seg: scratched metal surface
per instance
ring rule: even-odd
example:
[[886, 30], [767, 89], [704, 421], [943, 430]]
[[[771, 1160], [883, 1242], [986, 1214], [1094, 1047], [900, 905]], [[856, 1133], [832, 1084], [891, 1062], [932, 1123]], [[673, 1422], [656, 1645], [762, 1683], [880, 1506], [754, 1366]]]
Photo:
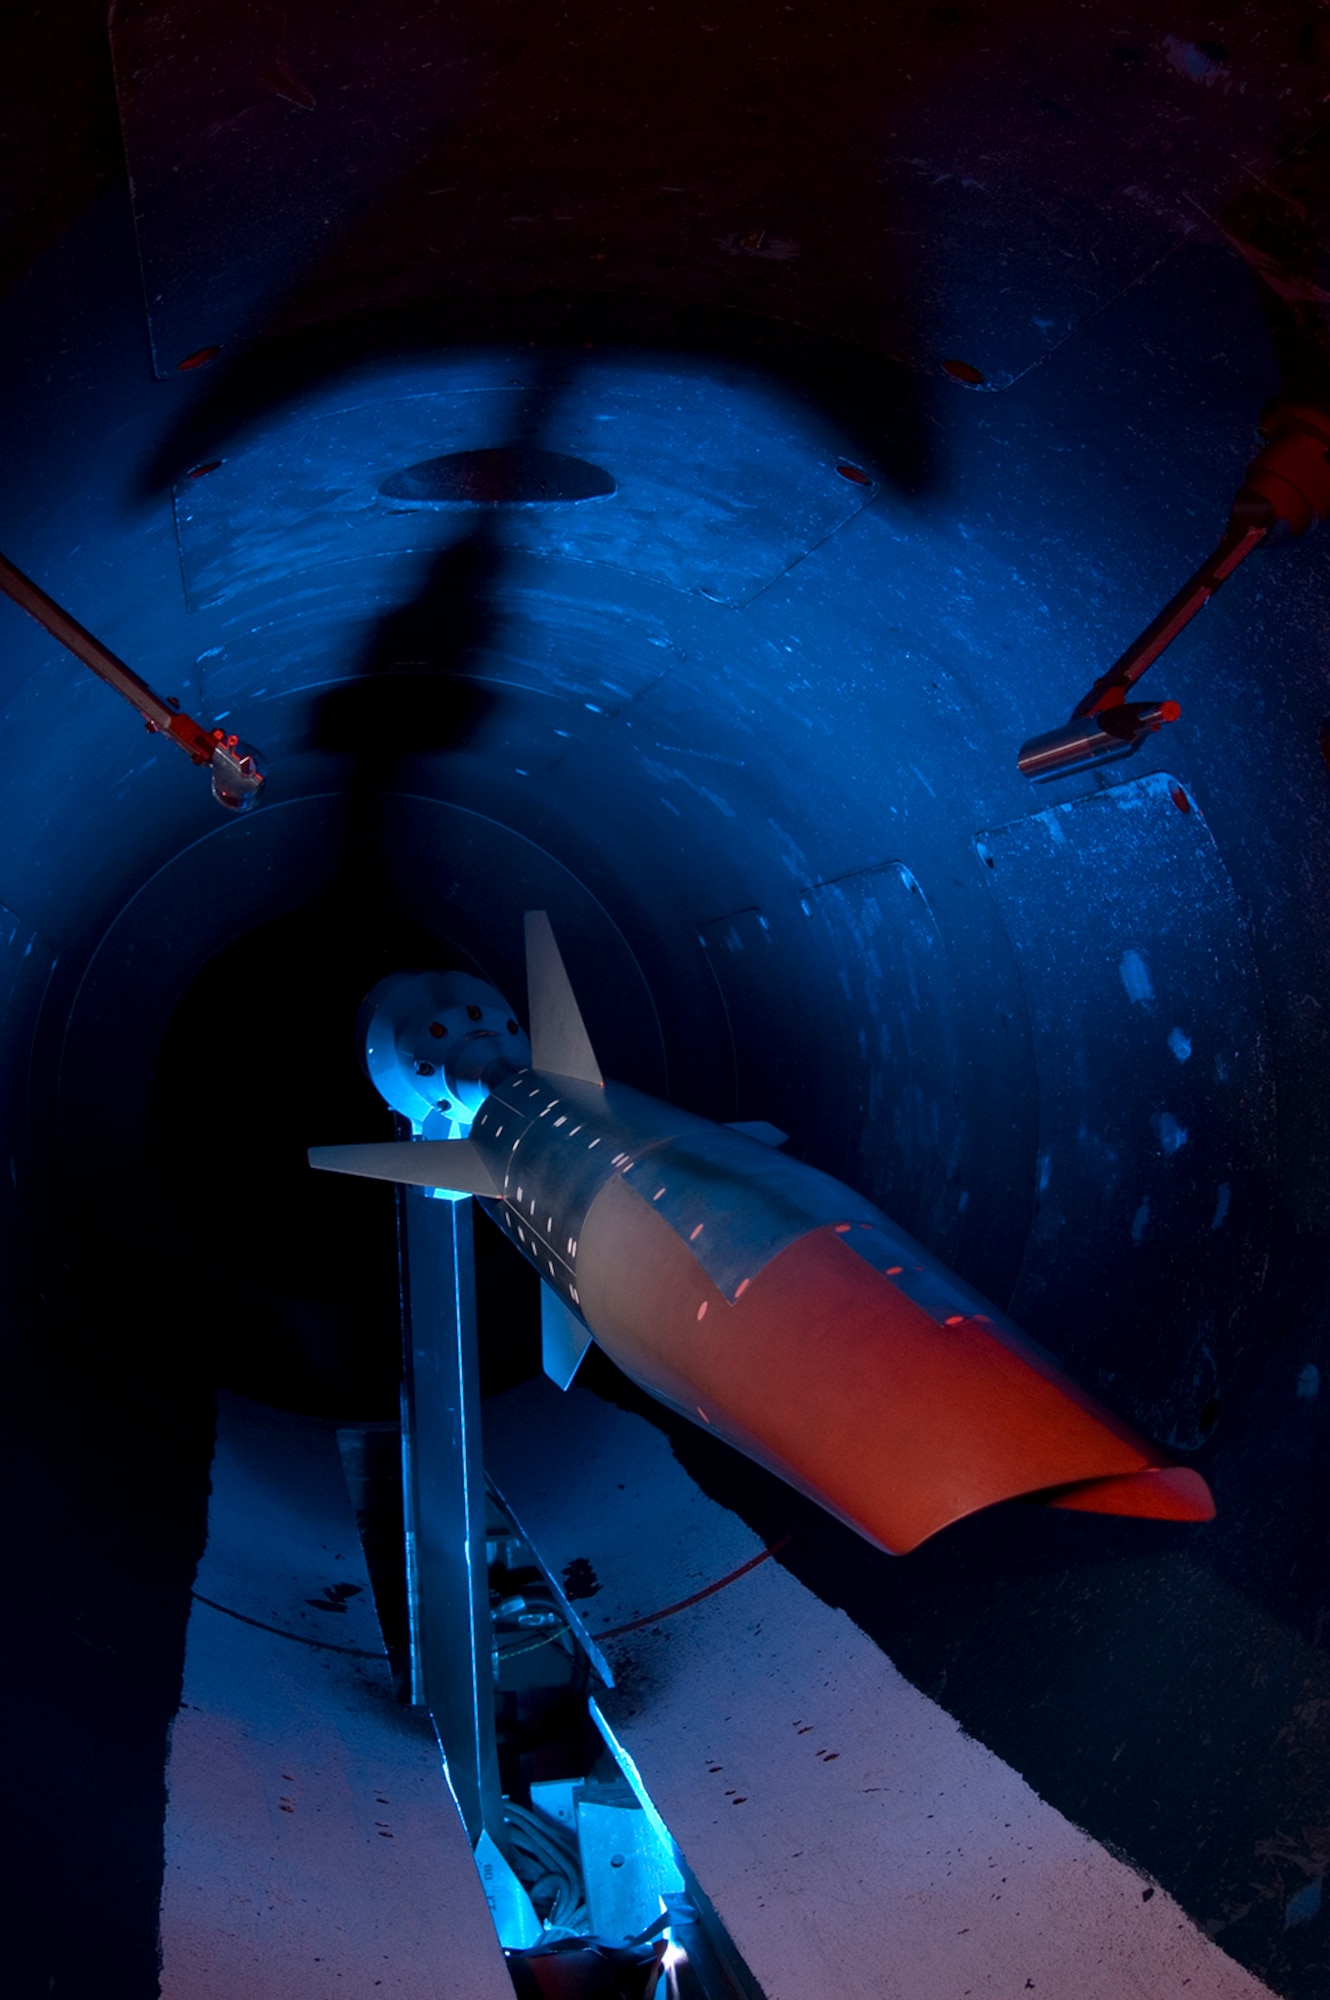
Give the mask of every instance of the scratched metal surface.
[[[685, 370], [586, 363], [567, 373], [522, 358], [478, 356], [460, 375], [451, 356], [446, 368], [368, 370], [326, 392], [307, 396], [262, 436], [176, 482], [174, 504], [186, 589], [195, 609], [303, 571], [374, 556], [416, 590], [420, 555], [437, 557], [467, 538], [493, 536], [496, 556], [530, 553], [614, 566], [720, 602], [743, 602], [770, 583], [860, 510], [875, 489], [836, 472], [853, 451], [817, 413], [793, 403], [781, 411], [736, 376], [718, 411], [714, 384]], [[406, 507], [381, 490], [403, 469], [431, 455], [519, 445], [535, 435], [542, 446], [593, 461], [612, 477], [613, 492], [570, 502], [470, 509]], [[698, 431], [723, 430], [699, 461]]]
[[[1251, 1307], [1259, 1295], [1269, 1251], [1274, 1161], [1274, 1092], [1261, 989], [1247, 924], [1197, 798], [1161, 772], [1067, 802], [981, 835], [976, 844], [1016, 948], [1036, 1044], [1040, 1082], [1036, 1208], [1012, 1315], [1042, 1335], [1110, 1402], [1171, 1443], [1194, 1447], [1211, 1429], [1253, 1338]], [[1171, 1308], [1163, 1323], [1151, 1307], [1162, 1294]]]
[[[952, 7], [776, 11], [753, 0], [720, 9], [606, 12], [597, 0], [515, 26], [485, 5], [438, 11], [399, 0], [385, 37], [380, 6], [288, 5], [279, 18], [254, 0], [213, 13], [172, 0], [119, 0], [111, 29], [156, 365], [163, 378], [204, 346], [229, 344], [272, 317], [295, 324], [368, 305], [408, 306], [444, 282], [456, 301], [511, 292], [532, 299], [567, 284], [570, 264], [597, 289], [740, 306], [857, 339], [928, 371], [957, 360], [975, 385], [1001, 390], [1042, 360], [1194, 233], [1218, 240], [1217, 216], [1320, 120], [1324, 75], [1285, 9], [1228, 8], [1219, 26], [1195, 3], [1111, 20], [1042, 0], [998, 12]], [[235, 236], [243, 253], [218, 260], [215, 241]]]
[[[465, 52], [428, 4], [398, 9], [398, 34], [383, 36], [383, 10], [371, 0], [330, 10], [284, 10], [276, 16], [258, 0], [237, 0], [223, 9], [201, 9], [183, 0], [119, 0], [109, 13], [117, 95], [128, 156], [155, 369], [161, 379], [174, 379], [182, 361], [206, 348], [230, 345], [252, 329], [267, 294], [320, 252], [310, 237], [310, 210], [341, 220], [384, 192], [457, 105]], [[449, 61], [430, 62], [430, 43], [437, 59], [440, 36], [447, 40]], [[218, 258], [218, 242], [226, 242], [232, 254]]]

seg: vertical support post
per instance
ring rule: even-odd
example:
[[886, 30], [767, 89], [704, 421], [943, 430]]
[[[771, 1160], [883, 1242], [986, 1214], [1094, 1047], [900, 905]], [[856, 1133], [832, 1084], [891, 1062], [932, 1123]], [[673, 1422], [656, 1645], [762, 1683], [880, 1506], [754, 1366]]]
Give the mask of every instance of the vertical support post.
[[485, 1489], [482, 1461], [472, 1199], [435, 1199], [413, 1188], [398, 1191], [399, 1249], [404, 1341], [403, 1442], [413, 1700], [429, 1709], [446, 1759], [450, 1781], [473, 1846], [485, 1831], [502, 1844], [503, 1824], [495, 1729], [487, 1571]]

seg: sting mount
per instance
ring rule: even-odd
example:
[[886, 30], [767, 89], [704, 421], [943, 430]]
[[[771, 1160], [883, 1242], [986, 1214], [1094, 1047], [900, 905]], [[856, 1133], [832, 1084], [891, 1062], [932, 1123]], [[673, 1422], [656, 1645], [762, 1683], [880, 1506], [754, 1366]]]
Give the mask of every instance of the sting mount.
[[1018, 753], [1018, 767], [1028, 779], [1040, 783], [1129, 755], [1165, 723], [1177, 720], [1181, 709], [1175, 701], [1129, 702], [1126, 697], [1141, 677], [1253, 550], [1269, 541], [1296, 538], [1330, 514], [1330, 414], [1308, 405], [1276, 403], [1266, 408], [1258, 427], [1265, 444], [1248, 468], [1223, 536], [1215, 550], [1077, 705], [1066, 725], [1027, 740]]

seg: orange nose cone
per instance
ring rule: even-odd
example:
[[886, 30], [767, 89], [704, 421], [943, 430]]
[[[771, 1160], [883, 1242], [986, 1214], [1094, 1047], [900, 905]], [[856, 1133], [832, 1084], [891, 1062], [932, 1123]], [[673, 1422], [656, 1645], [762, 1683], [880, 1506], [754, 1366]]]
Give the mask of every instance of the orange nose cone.
[[1208, 1485], [1199, 1474], [1185, 1467], [1155, 1467], [1137, 1472], [1094, 1479], [1059, 1489], [1043, 1497], [1048, 1505], [1068, 1510], [1191, 1522], [1209, 1521], [1215, 1517], [1215, 1504]]

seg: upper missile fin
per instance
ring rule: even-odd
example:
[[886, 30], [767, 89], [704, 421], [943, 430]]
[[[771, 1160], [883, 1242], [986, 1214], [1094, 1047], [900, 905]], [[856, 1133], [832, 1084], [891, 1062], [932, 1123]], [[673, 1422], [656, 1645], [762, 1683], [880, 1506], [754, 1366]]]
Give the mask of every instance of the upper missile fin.
[[542, 1365], [545, 1373], [562, 1391], [569, 1388], [592, 1339], [590, 1330], [569, 1308], [548, 1283], [542, 1281], [541, 1290], [542, 1313]]
[[756, 1120], [754, 1121], [730, 1121], [727, 1128], [776, 1149], [782, 1147], [787, 1141], [789, 1135], [768, 1121]]
[[603, 1086], [604, 1078], [598, 1065], [546, 912], [540, 911], [526, 912], [525, 929], [532, 1066], [535, 1070]]
[[307, 1149], [311, 1167], [452, 1192], [501, 1198], [502, 1191], [473, 1141], [467, 1138], [435, 1141], [394, 1141], [356, 1145], [318, 1146]]

